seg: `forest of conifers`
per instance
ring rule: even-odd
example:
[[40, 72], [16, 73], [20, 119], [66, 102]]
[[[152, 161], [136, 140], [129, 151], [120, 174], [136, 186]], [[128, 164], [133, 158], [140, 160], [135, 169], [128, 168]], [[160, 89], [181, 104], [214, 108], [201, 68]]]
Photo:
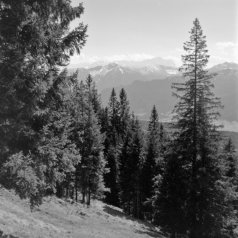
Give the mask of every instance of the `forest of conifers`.
[[109, 204], [120, 207], [128, 214], [139, 219], [145, 219], [159, 226], [172, 237], [207, 238], [216, 238], [235, 237], [233, 230], [237, 227], [238, 213], [238, 169], [235, 149], [230, 139], [223, 138], [219, 131], [219, 126], [216, 122], [222, 109], [220, 101], [213, 93], [213, 86], [210, 80], [214, 75], [208, 74], [206, 68], [209, 58], [206, 42], [199, 20], [195, 19], [188, 37], [188, 41], [184, 43], [183, 63], [180, 70], [184, 77], [184, 82], [172, 84], [172, 91], [178, 100], [174, 110], [174, 117], [169, 130], [160, 122], [157, 109], [151, 105], [151, 116], [146, 131], [141, 129], [141, 123], [131, 111], [127, 95], [124, 89], [117, 96], [113, 88], [107, 107], [102, 107], [95, 83], [90, 75], [82, 82], [77, 81], [77, 73], [70, 75], [66, 71], [72, 54], [79, 54], [87, 39], [87, 26], [81, 23], [71, 31], [69, 27], [71, 22], [80, 17], [84, 10], [83, 6], [72, 7], [69, 0], [24, 0], [20, 1], [2, 0], [0, 4], [0, 184], [9, 189], [14, 189], [21, 198], [29, 198], [32, 209], [42, 203], [43, 197], [53, 195], [63, 198], [70, 198], [76, 202], [86, 203], [89, 207], [91, 199], [100, 199]]

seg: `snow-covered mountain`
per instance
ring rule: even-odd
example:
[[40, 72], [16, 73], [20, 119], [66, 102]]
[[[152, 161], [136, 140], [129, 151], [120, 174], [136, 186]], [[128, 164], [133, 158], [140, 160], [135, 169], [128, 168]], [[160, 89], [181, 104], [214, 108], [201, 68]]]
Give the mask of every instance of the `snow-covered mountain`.
[[[79, 68], [78, 80], [85, 80], [89, 73], [92, 75], [97, 84], [98, 89], [101, 93], [103, 105], [107, 105], [110, 94], [113, 87], [116, 88], [117, 94], [122, 87], [126, 89], [130, 102], [132, 110], [143, 119], [148, 119], [153, 105], [156, 105], [160, 113], [160, 118], [165, 119], [171, 117], [171, 112], [175, 104], [176, 98], [172, 97], [171, 83], [183, 80], [181, 75], [178, 71], [176, 67], [167, 65], [161, 65], [159, 59], [136, 62], [112, 63], [106, 65], [87, 68]], [[215, 73], [216, 75], [213, 80], [215, 87], [214, 89], [215, 95], [221, 98], [224, 107], [221, 111], [221, 119], [228, 122], [233, 122], [238, 125], [238, 64], [226, 62], [222, 64], [216, 65], [209, 69], [209, 73]], [[69, 69], [70, 74], [77, 69]]]
[[230, 62], [226, 62], [221, 64], [216, 65], [211, 68], [210, 67], [210, 72], [218, 72], [228, 70], [238, 70], [238, 64], [236, 63]]
[[[182, 82], [183, 78], [179, 74], [171, 75], [167, 76], [160, 80], [156, 80], [140, 81], [136, 81], [131, 84], [124, 87], [128, 95], [130, 103], [131, 109], [142, 119], [148, 120], [153, 105], [156, 105], [160, 115], [160, 119], [165, 120], [170, 118], [172, 110], [176, 102], [176, 98], [172, 96], [172, 91], [171, 86], [173, 82]], [[223, 63], [225, 64], [218, 65], [211, 68], [209, 72], [217, 74], [212, 80], [215, 86], [214, 91], [215, 95], [221, 98], [221, 101], [224, 106], [224, 108], [220, 110], [221, 114], [221, 119], [228, 122], [232, 122], [238, 129], [238, 64], [230, 63]], [[111, 92], [111, 88], [102, 91], [101, 95], [103, 104], [106, 106]], [[122, 87], [116, 87], [117, 95]]]
[[93, 68], [99, 66], [105, 66], [112, 63], [115, 63], [125, 67], [142, 67], [147, 66], [162, 65], [166, 66], [175, 67], [175, 65], [174, 61], [170, 59], [166, 59], [159, 57], [148, 58], [143, 60], [137, 59], [132, 60], [129, 55], [128, 59], [109, 59], [111, 58], [105, 59], [97, 60], [90, 62], [80, 62], [77, 64], [70, 64], [69, 68], [88, 68], [86, 69]]
[[[103, 89], [120, 86], [125, 86], [130, 84], [137, 80], [142, 81], [149, 81], [155, 79], [159, 80], [164, 78], [178, 73], [177, 70], [172, 61], [167, 60], [163, 60], [160, 58], [156, 58], [154, 59], [147, 60], [141, 61], [120, 61], [120, 63], [110, 63], [106, 65], [100, 65], [92, 67], [86, 68], [74, 68], [68, 69], [69, 73], [75, 72], [77, 70], [79, 71], [78, 78], [80, 80], [85, 80], [88, 74], [91, 74], [95, 81], [100, 92]], [[166, 65], [162, 65], [163, 62]]]

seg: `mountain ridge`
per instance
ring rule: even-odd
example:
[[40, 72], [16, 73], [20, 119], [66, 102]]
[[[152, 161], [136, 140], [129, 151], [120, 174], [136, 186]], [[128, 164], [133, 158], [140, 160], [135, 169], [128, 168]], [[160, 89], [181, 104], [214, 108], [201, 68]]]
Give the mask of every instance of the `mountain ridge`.
[[[179, 72], [177, 67], [169, 65], [162, 65], [161, 62], [154, 59], [150, 59], [152, 60], [138, 61], [140, 62], [134, 61], [134, 63], [126, 64], [121, 63], [111, 62], [105, 65], [99, 65], [88, 68], [69, 68], [68, 70], [69, 74], [71, 74], [78, 70], [78, 80], [85, 80], [88, 74], [91, 74], [98, 87], [99, 91], [109, 88], [121, 86], [122, 87], [130, 84], [137, 80], [142, 81], [161, 80], [174, 75], [181, 75]], [[231, 70], [238, 70], [238, 64], [230, 62], [224, 62], [223, 64], [219, 64], [212, 67], [208, 69], [210, 73], [215, 73], [223, 71], [223, 72]]]
[[[148, 64], [149, 60], [146, 61], [142, 62], [141, 61], [138, 67], [131, 66], [129, 67], [123, 66], [117, 63], [112, 63], [102, 66], [96, 66], [88, 69], [84, 68], [78, 69], [78, 80], [85, 80], [89, 73], [91, 74], [101, 95], [103, 105], [106, 106], [111, 92], [112, 88], [116, 88], [117, 94], [123, 86], [127, 92], [131, 105], [132, 111], [141, 119], [148, 119], [153, 105], [157, 105], [161, 118], [166, 121], [171, 119], [171, 112], [176, 102], [176, 98], [172, 97], [172, 93], [171, 86], [173, 82], [183, 81], [182, 76], [176, 67], [160, 65], [156, 60], [150, 65]], [[209, 73], [216, 75], [212, 81], [215, 86], [214, 91], [216, 96], [221, 98], [224, 107], [221, 111], [221, 121], [222, 119], [229, 128], [232, 122], [237, 132], [238, 128], [238, 64], [231, 62], [223, 62], [225, 63], [216, 65], [208, 69]], [[68, 73], [71, 73], [76, 70], [72, 70]], [[227, 122], [230, 123], [228, 126]]]
[[167, 65], [162, 65], [160, 61], [155, 61], [157, 60], [151, 61], [147, 60], [143, 61], [131, 63], [129, 65], [116, 63], [114, 62], [104, 65], [98, 65], [93, 67], [87, 68], [72, 68], [68, 69], [69, 74], [71, 74], [78, 70], [78, 80], [85, 80], [88, 74], [91, 74], [95, 81], [100, 92], [104, 89], [113, 87], [122, 86], [128, 85], [132, 83], [136, 80], [145, 81], [149, 81], [153, 79], [157, 79], [159, 80], [164, 78], [170, 75], [178, 74], [176, 67]]
[[[155, 105], [160, 113], [160, 117], [164, 120], [171, 120], [171, 112], [176, 102], [176, 98], [172, 96], [172, 91], [171, 86], [173, 82], [178, 82], [183, 80], [182, 76], [178, 74], [165, 77], [159, 80], [157, 79], [146, 81], [136, 80], [129, 85], [124, 86], [125, 89], [128, 95], [132, 111], [136, 114], [142, 119], [148, 119], [149, 117], [152, 106]], [[212, 73], [216, 73], [212, 81], [214, 84], [214, 92], [216, 96], [221, 98], [222, 103], [224, 107], [221, 111], [221, 119], [226, 121], [233, 122], [233, 121], [238, 122], [238, 97], [237, 99], [238, 91], [238, 70], [229, 68], [219, 68], [208, 70]], [[111, 88], [102, 90], [101, 94], [102, 100], [103, 105], [106, 106], [111, 92]], [[117, 94], [118, 94], [121, 87], [115, 87]], [[237, 126], [238, 129], [238, 123]]]

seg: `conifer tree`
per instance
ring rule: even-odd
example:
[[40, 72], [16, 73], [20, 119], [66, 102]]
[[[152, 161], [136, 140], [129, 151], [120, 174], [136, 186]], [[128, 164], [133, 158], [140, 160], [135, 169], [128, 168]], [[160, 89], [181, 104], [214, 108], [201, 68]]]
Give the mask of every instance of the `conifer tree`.
[[[55, 80], [54, 86], [48, 91], [45, 102], [50, 110], [46, 125], [45, 124], [40, 135], [41, 138], [38, 149], [38, 155], [44, 163], [45, 167], [45, 180], [48, 185], [47, 192], [56, 193], [61, 196], [63, 196], [66, 188], [67, 192], [67, 195], [72, 194], [75, 167], [80, 161], [81, 157], [71, 136], [72, 132], [72, 128], [73, 118], [70, 112], [70, 104], [68, 91], [72, 84], [77, 78], [77, 73], [71, 76], [67, 76], [67, 70], [63, 70], [60, 74], [57, 80]], [[60, 186], [61, 194], [57, 190]]]
[[[143, 197], [143, 202], [147, 202], [146, 201], [151, 199], [153, 194], [154, 186], [154, 180], [156, 175], [160, 173], [159, 168], [159, 164], [157, 168], [156, 164], [159, 163], [160, 136], [160, 127], [158, 119], [158, 114], [155, 106], [153, 106], [148, 127], [148, 135], [146, 153], [145, 160], [143, 164], [142, 172], [141, 177], [141, 181]], [[145, 203], [144, 206], [144, 211], [147, 212], [152, 212], [151, 206], [145, 206]]]
[[[86, 115], [87, 109], [87, 97], [86, 92], [85, 85], [82, 81], [78, 82], [79, 81], [74, 81], [72, 87], [72, 91], [69, 92], [69, 112], [72, 118], [72, 121], [71, 125], [72, 131], [70, 136], [71, 140], [75, 143], [77, 151], [81, 154], [79, 155], [82, 156], [84, 147], [83, 146], [83, 142], [84, 142], [83, 138], [85, 126], [87, 119], [87, 113]], [[74, 184], [75, 196], [75, 200], [78, 201], [78, 191], [82, 191], [82, 198], [83, 202], [85, 202], [86, 192], [86, 188], [82, 186], [82, 177], [84, 177], [83, 171], [81, 171], [80, 166], [80, 160], [75, 167], [75, 177]], [[62, 187], [62, 184], [61, 186], [58, 187]]]
[[142, 164], [144, 152], [143, 149], [143, 143], [142, 134], [138, 119], [132, 118], [130, 125], [130, 129], [126, 136], [122, 148], [120, 156], [121, 165], [120, 184], [120, 193], [121, 205], [126, 213], [138, 218], [142, 218], [141, 195], [141, 180], [140, 182]]
[[129, 100], [128, 102], [126, 91], [122, 88], [119, 95], [120, 100], [119, 101], [119, 114], [120, 124], [119, 129], [120, 139], [123, 141], [127, 133], [129, 127], [130, 119], [130, 113]]
[[186, 234], [187, 228], [187, 219], [186, 215], [185, 202], [187, 198], [188, 194], [187, 188], [188, 182], [188, 178], [187, 173], [184, 169], [184, 166], [186, 166], [186, 162], [183, 158], [182, 155], [178, 156], [180, 151], [178, 147], [174, 145], [175, 141], [170, 141], [164, 157], [165, 164], [163, 174], [156, 175], [154, 183], [154, 194], [152, 198], [153, 212], [153, 220], [155, 224], [159, 224], [164, 231], [170, 233], [172, 238], [176, 238], [177, 234]]
[[231, 138], [229, 138], [225, 145], [223, 150], [221, 154], [220, 161], [222, 161], [221, 166], [221, 168], [223, 172], [223, 177], [222, 186], [226, 195], [226, 203], [228, 207], [228, 211], [230, 212], [230, 216], [227, 219], [225, 224], [225, 230], [230, 236], [231, 237], [235, 237], [235, 235], [234, 231], [236, 228], [238, 224], [237, 220], [238, 212], [238, 157], [237, 157], [235, 148], [232, 142]]
[[[224, 221], [225, 212], [224, 195], [221, 188], [217, 184], [221, 178], [221, 172], [219, 169], [217, 156], [218, 148], [218, 138], [217, 127], [214, 123], [218, 116], [217, 110], [221, 104], [211, 90], [213, 86], [211, 82], [212, 75], [208, 74], [206, 67], [209, 58], [206, 47], [206, 40], [202, 30], [198, 19], [195, 19], [192, 30], [190, 32], [190, 39], [184, 45], [185, 54], [182, 56], [183, 64], [180, 70], [183, 74], [186, 82], [173, 84], [173, 88], [176, 89], [175, 95], [180, 100], [174, 108], [176, 123], [176, 135], [173, 151], [177, 153], [172, 153], [173, 159], [178, 165], [178, 172], [184, 178], [179, 181], [180, 190], [186, 194], [186, 199], [178, 192], [173, 195], [172, 186], [176, 181], [163, 180], [162, 187], [166, 187], [167, 196], [172, 197], [160, 208], [160, 212], [164, 215], [163, 210], [170, 203], [176, 204], [176, 201], [182, 201], [177, 208], [177, 212], [180, 212], [181, 207], [185, 210], [185, 214], [179, 219], [186, 222], [183, 226], [183, 230], [172, 227], [170, 222], [174, 216], [173, 212], [167, 214], [167, 221], [165, 220], [163, 226], [170, 227], [173, 236], [179, 233], [188, 231], [190, 238], [203, 237], [220, 237], [222, 232]], [[169, 163], [167, 169], [167, 174], [172, 168], [173, 164]], [[176, 194], [178, 200], [173, 200]]]
[[90, 205], [91, 196], [101, 196], [104, 191], [104, 186], [103, 175], [105, 171], [105, 161], [103, 155], [103, 137], [100, 126], [98, 122], [98, 116], [94, 110], [93, 104], [94, 102], [94, 90], [95, 90], [92, 78], [89, 74], [86, 80], [85, 85], [82, 81], [78, 84], [77, 80], [74, 85], [71, 106], [71, 113], [73, 117], [72, 129], [73, 127], [72, 140], [75, 142], [77, 150], [79, 151], [81, 157], [81, 161], [77, 164], [76, 168], [75, 179], [75, 190], [81, 190], [82, 194], [82, 202]]
[[98, 90], [97, 90], [95, 82], [93, 80], [92, 87], [92, 103], [94, 111], [98, 116], [99, 118], [101, 114], [102, 113], [102, 109], [100, 97], [98, 93]]
[[177, 125], [180, 134], [178, 136], [179, 144], [186, 149], [187, 154], [184, 159], [188, 161], [190, 181], [189, 182], [189, 193], [187, 203], [188, 226], [190, 238], [201, 237], [219, 237], [222, 228], [223, 216], [223, 195], [216, 185], [220, 178], [220, 173], [217, 162], [217, 146], [218, 148], [216, 127], [214, 124], [218, 114], [217, 110], [220, 105], [219, 100], [216, 98], [211, 90], [213, 86], [210, 80], [213, 76], [208, 74], [205, 68], [209, 58], [206, 47], [206, 40], [202, 30], [198, 19], [195, 19], [193, 27], [190, 33], [190, 40], [184, 43], [185, 55], [182, 56], [183, 64], [181, 71], [186, 80], [185, 84], [173, 84], [178, 93], [179, 102], [175, 108], [178, 120]]
[[119, 114], [119, 102], [118, 102], [116, 93], [114, 88], [113, 87], [109, 101], [108, 113], [110, 125], [109, 123], [109, 131], [112, 145], [116, 147], [117, 146], [119, 141], [118, 142], [119, 132], [120, 121]]
[[[41, 134], [50, 116], [50, 107], [47, 103], [47, 99], [46, 95], [54, 85], [59, 73], [59, 66], [65, 66], [69, 61], [69, 57], [75, 52], [80, 53], [80, 50], [85, 43], [86, 35], [86, 27], [81, 23], [72, 31], [69, 30], [69, 25], [71, 21], [80, 17], [84, 10], [81, 4], [76, 7], [72, 7], [69, 1], [52, 1], [48, 0], [44, 1], [13, 1], [3, 0], [0, 4], [0, 52], [1, 56], [0, 69], [0, 131], [1, 141], [0, 146], [1, 160], [1, 164], [11, 158], [12, 173], [18, 168], [19, 156], [23, 159], [26, 158], [27, 164], [24, 170], [31, 171], [32, 177], [22, 178], [22, 184], [12, 181], [11, 185], [19, 191], [18, 187], [24, 183], [35, 183], [33, 194], [37, 194], [37, 183], [41, 188], [48, 186], [38, 181], [46, 181], [42, 178], [44, 162], [38, 154]], [[26, 191], [26, 197], [33, 192]], [[44, 194], [43, 189], [40, 193]]]
[[111, 191], [106, 192], [106, 202], [107, 202], [118, 207], [120, 203], [119, 200], [119, 186], [118, 182], [119, 176], [119, 164], [118, 160], [119, 148], [119, 128], [120, 124], [119, 111], [119, 103], [117, 99], [116, 93], [114, 88], [113, 87], [109, 101], [109, 104], [107, 112], [108, 112], [108, 127], [106, 133], [106, 139], [104, 143], [105, 143], [106, 147], [104, 151], [105, 157], [106, 157], [107, 167], [109, 171], [104, 177], [105, 177], [105, 184], [107, 188]]
[[131, 180], [131, 174], [132, 176], [131, 166], [129, 165], [131, 153], [133, 142], [133, 135], [132, 130], [129, 130], [129, 131], [126, 136], [120, 152], [120, 181], [119, 179], [120, 187], [120, 202], [121, 206], [123, 209], [127, 214], [131, 214], [132, 206], [132, 198], [131, 191], [132, 193]]
[[90, 205], [91, 192], [95, 195], [101, 195], [104, 191], [105, 187], [104, 186], [103, 175], [105, 171], [105, 165], [106, 163], [103, 156], [103, 136], [100, 131], [100, 126], [98, 122], [97, 114], [94, 110], [95, 102], [95, 89], [91, 75], [89, 75], [86, 81], [87, 109], [87, 119], [83, 135], [84, 144], [83, 146], [84, 150], [84, 154], [82, 154], [84, 157], [84, 163], [81, 163], [81, 168], [86, 169], [84, 181], [86, 181], [87, 193], [88, 198], [87, 199], [87, 204]]
[[225, 145], [224, 150], [225, 155], [226, 169], [226, 176], [230, 177], [232, 179], [238, 179], [237, 176], [237, 170], [238, 162], [236, 156], [236, 151], [232, 141], [230, 137]]

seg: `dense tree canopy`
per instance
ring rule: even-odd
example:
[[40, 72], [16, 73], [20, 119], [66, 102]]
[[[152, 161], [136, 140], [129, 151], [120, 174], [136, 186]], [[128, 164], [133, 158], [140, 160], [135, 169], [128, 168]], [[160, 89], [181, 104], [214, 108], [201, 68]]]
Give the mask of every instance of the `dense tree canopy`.
[[[13, 170], [16, 176], [22, 177], [22, 182], [11, 181], [15, 187], [20, 187], [19, 191], [24, 191], [23, 186], [27, 191], [28, 183], [35, 187], [34, 197], [38, 188], [47, 186], [42, 176], [44, 172], [45, 160], [41, 153], [46, 154], [41, 150], [46, 148], [45, 141], [41, 139], [47, 134], [47, 139], [51, 144], [50, 148], [60, 149], [60, 146], [64, 151], [64, 144], [56, 146], [55, 135], [61, 140], [64, 136], [65, 125], [61, 126], [63, 118], [59, 118], [60, 110], [64, 110], [60, 105], [55, 104], [62, 104], [62, 98], [64, 93], [59, 87], [65, 80], [69, 80], [65, 73], [59, 73], [59, 66], [66, 65], [69, 61], [69, 57], [75, 52], [79, 53], [81, 48], [85, 44], [87, 27], [81, 23], [73, 30], [69, 31], [70, 22], [80, 17], [84, 10], [81, 4], [77, 7], [72, 7], [69, 0], [59, 1], [41, 1], [35, 0], [31, 1], [0, 1], [0, 52], [1, 56], [0, 69], [0, 110], [1, 164], [10, 158], [12, 162], [8, 164]], [[24, 167], [18, 165], [17, 158], [27, 158]], [[21, 170], [28, 171], [28, 177], [23, 178]], [[54, 126], [47, 126], [51, 119]], [[61, 135], [56, 135], [55, 130], [61, 131]], [[54, 117], [60, 120], [58, 124], [54, 121]], [[69, 147], [67, 142], [61, 141]], [[55, 155], [58, 161], [57, 151]], [[61, 116], [66, 113], [62, 111]], [[70, 150], [72, 152], [73, 146]]]

